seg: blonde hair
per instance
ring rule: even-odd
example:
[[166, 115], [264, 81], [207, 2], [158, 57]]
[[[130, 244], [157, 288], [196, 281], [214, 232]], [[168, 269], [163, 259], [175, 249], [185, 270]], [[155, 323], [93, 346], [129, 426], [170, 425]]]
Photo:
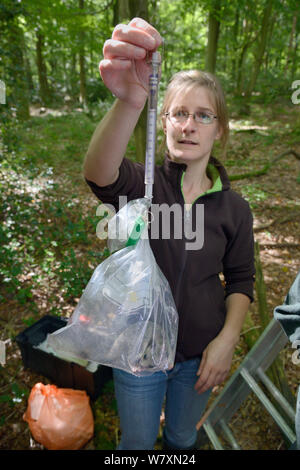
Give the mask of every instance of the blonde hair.
[[229, 122], [227, 108], [224, 94], [221, 86], [216, 76], [210, 73], [198, 70], [188, 70], [179, 72], [173, 75], [166, 90], [160, 116], [163, 117], [168, 111], [173, 100], [177, 94], [183, 91], [186, 92], [195, 87], [203, 87], [210, 91], [209, 92], [215, 109], [214, 110], [218, 118], [218, 123], [222, 132], [221, 133], [220, 141], [224, 156], [226, 155], [226, 151], [229, 135]]

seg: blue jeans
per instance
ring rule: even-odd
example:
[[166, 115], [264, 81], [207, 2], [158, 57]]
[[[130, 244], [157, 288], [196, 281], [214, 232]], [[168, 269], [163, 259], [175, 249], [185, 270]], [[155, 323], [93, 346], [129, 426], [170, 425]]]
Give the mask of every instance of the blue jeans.
[[300, 450], [300, 384], [298, 388], [297, 400], [296, 411], [295, 424], [297, 440], [297, 450]]
[[207, 403], [211, 390], [200, 395], [195, 391], [194, 386], [198, 378], [196, 374], [201, 360], [197, 358], [176, 364], [168, 373], [157, 372], [150, 376], [138, 377], [119, 369], [113, 369], [115, 389], [121, 428], [121, 439], [118, 450], [152, 450], [154, 446], [159, 430], [161, 410], [165, 399], [165, 426], [163, 436], [165, 445], [169, 448], [176, 449], [191, 449], [195, 444], [197, 436], [196, 425], [200, 418]]

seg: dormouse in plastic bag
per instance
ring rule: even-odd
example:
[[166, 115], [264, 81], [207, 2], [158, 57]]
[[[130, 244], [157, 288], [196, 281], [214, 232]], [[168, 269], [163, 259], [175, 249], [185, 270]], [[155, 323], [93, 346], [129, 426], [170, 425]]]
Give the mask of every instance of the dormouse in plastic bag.
[[[127, 213], [133, 208], [136, 217], [137, 204], [142, 210], [137, 217], [139, 228], [137, 232], [137, 223], [132, 223], [127, 229], [131, 235], [128, 239], [129, 245], [112, 254], [96, 268], [78, 303], [66, 327], [48, 335], [47, 342], [52, 349], [77, 357], [124, 370], [137, 375], [148, 375], [158, 371], [165, 371], [173, 367], [174, 363], [178, 328], [178, 315], [170, 287], [167, 280], [157, 264], [150, 246], [146, 230], [148, 225], [140, 222], [146, 220], [149, 205], [139, 202], [132, 201], [129, 207]], [[114, 239], [112, 245], [116, 247]]]
[[49, 450], [76, 450], [81, 448], [92, 438], [94, 431], [94, 420], [88, 397], [85, 391], [69, 389], [58, 388], [54, 385], [45, 385], [41, 383], [37, 383], [32, 389], [28, 399], [28, 407], [22, 418], [28, 423], [33, 438]]
[[108, 222], [108, 241], [107, 245], [110, 253], [112, 253], [127, 246], [135, 245], [140, 238], [147, 238], [147, 231], [145, 229], [148, 222], [148, 215], [151, 204], [150, 200], [145, 197], [130, 201], [117, 212]]

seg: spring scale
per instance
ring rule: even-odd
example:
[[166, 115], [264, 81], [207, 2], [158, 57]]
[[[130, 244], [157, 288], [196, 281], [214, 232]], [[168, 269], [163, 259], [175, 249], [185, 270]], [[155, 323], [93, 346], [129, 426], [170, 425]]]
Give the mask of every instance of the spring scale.
[[156, 130], [157, 108], [157, 101], [159, 78], [159, 69], [161, 61], [159, 52], [153, 52], [151, 59], [152, 72], [149, 78], [149, 95], [148, 100], [147, 123], [146, 146], [145, 171], [145, 197], [151, 201], [153, 196], [154, 173], [155, 161]]
[[[146, 142], [145, 171], [145, 177], [144, 181], [145, 185], [145, 194], [144, 199], [148, 208], [150, 207], [153, 195], [154, 174], [155, 162], [156, 132], [157, 108], [157, 102], [159, 79], [159, 70], [161, 62], [161, 57], [159, 52], [153, 52], [149, 63], [151, 63], [152, 71], [149, 80], [149, 91], [147, 117]], [[144, 216], [140, 215], [137, 219], [127, 241], [126, 246], [135, 245], [139, 239], [147, 222]]]

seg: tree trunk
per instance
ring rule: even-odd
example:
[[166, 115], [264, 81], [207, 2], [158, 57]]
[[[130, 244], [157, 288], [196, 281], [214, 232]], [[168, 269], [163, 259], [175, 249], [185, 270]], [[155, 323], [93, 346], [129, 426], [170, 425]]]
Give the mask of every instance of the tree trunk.
[[272, 16], [270, 20], [270, 25], [268, 31], [267, 37], [266, 52], [265, 69], [267, 72], [269, 63], [268, 64], [269, 59], [271, 56], [272, 43], [271, 43], [273, 35], [274, 28], [277, 18], [277, 13], [278, 12], [274, 11]]
[[[241, 51], [237, 59], [238, 64], [237, 68], [235, 94], [240, 98], [245, 90], [245, 86], [243, 86], [245, 82], [245, 69], [244, 65], [248, 51], [253, 42], [256, 40], [257, 36], [253, 30], [251, 19], [250, 8], [246, 3], [242, 24], [242, 29], [241, 34], [242, 40]], [[240, 104], [240, 114], [250, 114], [250, 107], [248, 102], [243, 99]]]
[[[294, 61], [296, 58], [294, 52], [296, 50], [297, 42], [297, 24], [299, 13], [300, 12], [296, 12], [293, 16], [292, 25], [289, 44], [287, 56], [285, 71], [287, 75], [289, 69], [293, 72], [294, 66]], [[293, 73], [291, 73], [291, 78], [293, 78]]]
[[300, 32], [299, 30], [297, 34], [296, 33], [296, 38], [294, 47], [292, 63], [291, 74], [291, 82], [293, 82], [296, 78], [297, 64], [298, 64], [297, 60], [298, 46], [299, 40], [297, 40], [297, 36]]
[[256, 50], [254, 54], [255, 58], [253, 69], [250, 80], [249, 84], [246, 91], [246, 99], [250, 98], [255, 87], [257, 79], [263, 59], [266, 47], [268, 31], [271, 17], [271, 13], [273, 5], [273, 0], [267, 0], [265, 5], [259, 38]]
[[121, 0], [115, 0], [113, 6], [113, 26], [115, 26], [120, 23], [121, 23], [126, 20], [129, 20], [131, 15], [130, 10], [129, 4], [129, 0], [125, 0], [119, 1]]
[[243, 79], [244, 77], [244, 62], [246, 57], [246, 53], [250, 45], [250, 42], [246, 43], [244, 43], [238, 62], [238, 69], [236, 87], [236, 94], [240, 95], [242, 92], [242, 85], [244, 81]]
[[85, 64], [84, 50], [83, 46], [80, 50], [79, 57], [80, 77], [80, 93], [79, 100], [81, 104], [85, 107], [86, 105], [86, 83]]
[[[80, 73], [79, 71], [80, 77], [80, 89], [79, 100], [81, 104], [82, 104], [85, 109], [86, 105], [86, 81], [85, 58], [85, 33], [82, 25], [80, 26], [79, 35], [79, 63]], [[84, 0], [79, 0], [79, 9], [83, 11], [85, 6], [84, 4]]]
[[74, 102], [78, 100], [78, 91], [77, 76], [78, 78], [77, 70], [76, 65], [77, 67], [77, 54], [73, 49], [71, 52], [70, 62], [69, 77], [68, 84], [69, 92]]
[[[149, 22], [148, 4], [148, 0], [123, 0], [121, 1], [115, 0], [113, 7], [113, 25], [115, 26], [120, 23], [127, 21], [131, 18], [140, 17]], [[147, 105], [145, 105], [134, 131], [134, 135], [136, 151], [136, 161], [141, 162], [145, 162], [146, 144], [147, 116]]]
[[206, 56], [205, 68], [207, 72], [215, 73], [216, 66], [217, 52], [218, 40], [220, 28], [220, 24], [219, 17], [221, 9], [221, 0], [213, 0], [211, 8], [209, 14], [208, 39], [207, 43]]
[[[95, 67], [94, 54], [93, 46], [94, 42], [94, 32], [95, 31], [91, 30], [90, 35], [89, 53], [90, 59], [90, 76], [93, 77], [94, 77], [97, 72], [97, 67]], [[96, 64], [97, 66], [97, 63]], [[98, 74], [97, 75], [98, 77]]]
[[43, 55], [44, 41], [44, 36], [39, 29], [36, 34], [37, 38], [36, 43], [36, 60], [38, 72], [39, 85], [40, 91], [40, 96], [41, 100], [44, 105], [49, 105], [51, 101], [51, 94], [47, 78], [47, 71], [46, 66]]
[[148, 2], [148, 0], [130, 0], [129, 4], [129, 8], [131, 17], [133, 17], [137, 16], [144, 19], [144, 20], [149, 21]]
[[293, 51], [294, 47], [293, 46], [294, 42], [294, 38], [296, 34], [297, 16], [296, 12], [293, 16], [292, 22], [292, 26], [290, 36], [288, 50], [287, 54], [287, 58], [285, 68], [285, 73], [287, 73], [288, 69], [289, 69]]
[[[235, 22], [233, 28], [233, 38], [234, 36], [233, 46], [234, 50], [237, 50], [238, 46], [239, 25], [240, 17], [240, 10], [238, 6], [237, 5], [235, 16]], [[232, 66], [231, 75], [232, 82], [235, 83], [236, 81], [236, 77], [238, 61], [238, 58], [236, 54], [234, 54], [231, 62]]]
[[13, 50], [12, 61], [12, 71], [14, 79], [13, 99], [16, 109], [17, 118], [21, 120], [26, 120], [30, 118], [29, 105], [28, 83], [26, 79], [26, 70], [23, 52], [25, 43], [23, 30], [19, 26], [15, 17], [11, 24], [9, 33], [11, 38], [12, 52]]
[[[147, 120], [147, 104], [146, 104], [141, 114], [138, 122], [135, 128], [134, 133], [135, 142], [136, 148], [136, 162], [145, 162], [146, 144]], [[139, 17], [145, 19], [143, 20], [149, 21], [148, 4], [148, 0], [130, 0], [129, 4], [130, 14], [131, 18], [135, 17]]]
[[[0, 48], [3, 54], [0, 60], [0, 114], [9, 119], [14, 115], [20, 120], [25, 120], [30, 117], [29, 102], [29, 91], [30, 81], [28, 81], [27, 70], [24, 31], [20, 25], [18, 13], [13, 9], [5, 8], [1, 10], [0, 17]], [[2, 145], [2, 134], [0, 137], [0, 145]], [[7, 144], [9, 147], [9, 140]]]
[[32, 75], [32, 71], [30, 61], [28, 57], [27, 52], [28, 51], [24, 50], [24, 62], [26, 73], [26, 78], [28, 85], [28, 89], [31, 91], [35, 90], [34, 89], [34, 84]]

